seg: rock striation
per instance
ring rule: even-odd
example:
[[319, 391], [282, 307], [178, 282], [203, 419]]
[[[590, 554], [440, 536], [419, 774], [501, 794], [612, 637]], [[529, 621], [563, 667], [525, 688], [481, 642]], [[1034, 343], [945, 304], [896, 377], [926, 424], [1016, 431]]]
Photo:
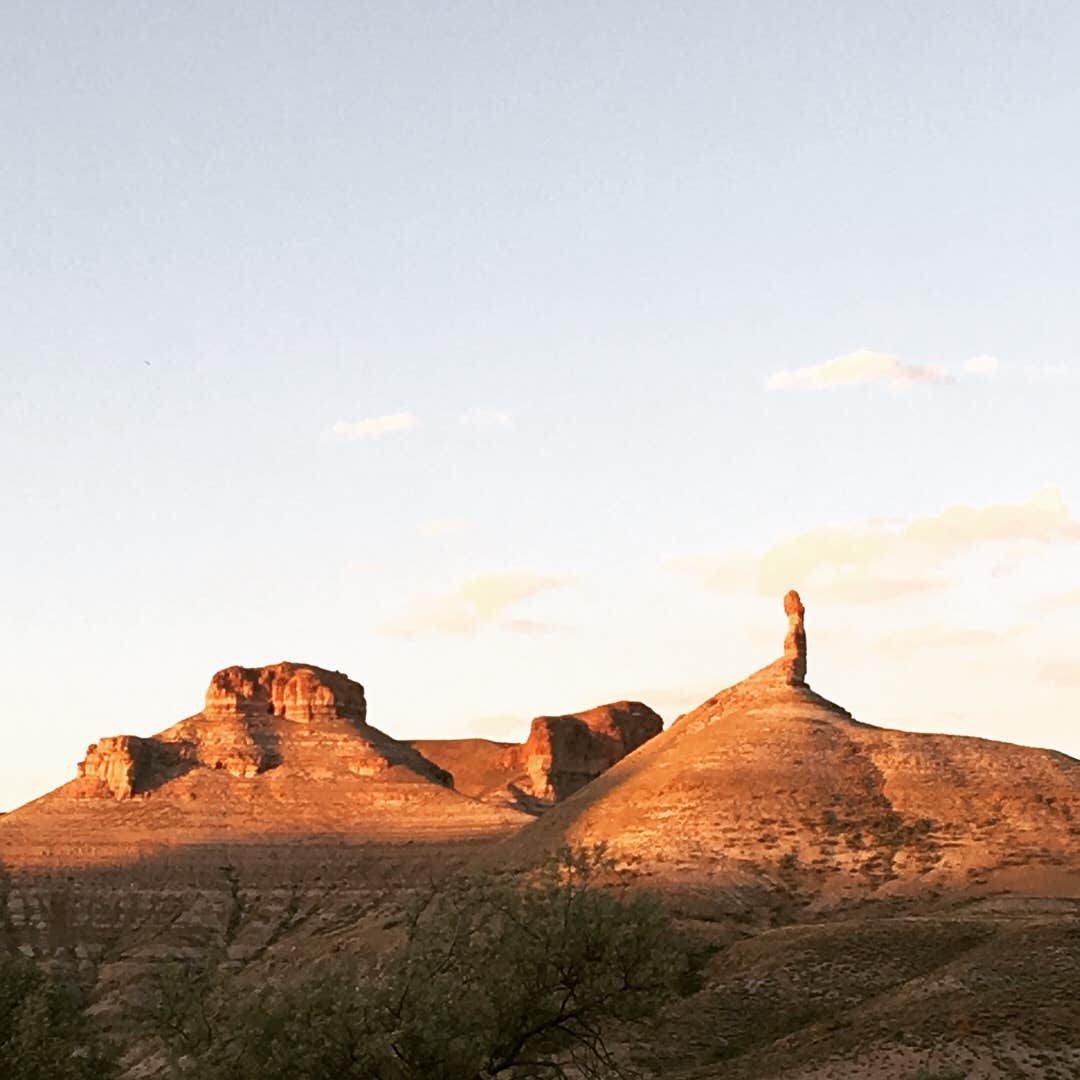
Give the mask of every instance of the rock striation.
[[126, 735], [105, 738], [90, 746], [77, 771], [89, 794], [109, 795], [122, 801], [143, 795], [196, 768], [220, 771], [237, 778], [249, 779], [282, 765], [286, 746], [301, 760], [320, 744], [354, 775], [375, 776], [401, 765], [436, 783], [450, 787], [453, 777], [414, 751], [367, 724], [364, 688], [344, 674], [310, 665], [285, 662], [257, 668], [232, 666], [215, 673], [207, 690], [204, 710], [149, 738]]
[[731, 898], [744, 895], [748, 904], [835, 903], [851, 899], [950, 888], [1010, 889], [1021, 879], [1029, 889], [1080, 891], [1080, 762], [1057, 752], [967, 737], [888, 730], [860, 722], [806, 685], [805, 609], [796, 592], [783, 598], [788, 625], [783, 655], [773, 663], [707, 700], [513, 837], [509, 844], [525, 860], [563, 845], [607, 844], [611, 853], [661, 880]]
[[456, 789], [473, 797], [498, 804], [511, 805], [536, 814], [569, 797], [663, 730], [663, 719], [648, 706], [638, 701], [620, 701], [571, 714], [534, 717], [527, 740], [522, 744], [494, 742], [482, 739], [422, 740], [412, 743], [423, 755], [453, 773]]
[[117, 799], [128, 799], [148, 785], [155, 770], [155, 742], [151, 739], [145, 739], [134, 736], [117, 736], [105, 738], [89, 746], [86, 757], [78, 766], [78, 776], [99, 784]]
[[216, 672], [207, 690], [204, 715], [210, 718], [279, 716], [293, 723], [312, 724], [344, 719], [362, 727], [366, 718], [366, 704], [363, 687], [343, 674], [308, 665], [285, 662], [258, 668], [234, 666]]
[[536, 717], [532, 722], [528, 739], [518, 752], [518, 758], [528, 779], [529, 793], [546, 802], [559, 802], [573, 794], [661, 731], [663, 726], [662, 718], [642, 702], [622, 701], [575, 714]]

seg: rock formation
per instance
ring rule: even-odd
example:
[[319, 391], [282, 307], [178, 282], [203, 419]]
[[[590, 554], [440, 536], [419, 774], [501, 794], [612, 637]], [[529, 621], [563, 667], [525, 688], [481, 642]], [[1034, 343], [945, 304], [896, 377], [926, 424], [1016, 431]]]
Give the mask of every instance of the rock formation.
[[[807, 687], [803, 604], [789, 593], [784, 655], [659, 731], [659, 717], [634, 702], [558, 717], [538, 717], [524, 745], [465, 739], [400, 743], [367, 724], [362, 688], [342, 674], [302, 665], [226, 669], [214, 677], [204, 710], [152, 738], [117, 736], [92, 745], [75, 781], [0, 818], [0, 949], [17, 949], [87, 990], [95, 1014], [118, 1035], [164, 964], [219, 963], [253, 987], [343, 951], [377, 958], [416, 892], [475, 857], [512, 869], [561, 844], [603, 843], [628, 873], [665, 898], [696, 949], [716, 956], [701, 968], [699, 989], [661, 1016], [645, 1038], [616, 1047], [635, 1076], [875, 1080], [921, 1073], [1075, 1079], [1080, 1025], [1080, 763], [1060, 753], [979, 739], [892, 731], [863, 724]], [[125, 1048], [128, 1078], [158, 1075], [153, 1041]], [[516, 811], [530, 800], [540, 819]]]
[[130, 736], [105, 737], [89, 746], [85, 760], [78, 764], [78, 775], [98, 782], [117, 799], [127, 799], [150, 783], [154, 770], [154, 740]]
[[341, 719], [362, 726], [367, 715], [363, 687], [343, 674], [307, 665], [284, 662], [260, 668], [229, 667], [214, 674], [207, 692], [204, 715], [213, 719], [231, 716], [259, 718], [266, 714], [278, 716], [295, 723], [314, 724]]
[[789, 628], [784, 644], [784, 659], [790, 670], [789, 681], [794, 685], [804, 685], [807, 669], [807, 647], [804, 623], [805, 608], [797, 591], [791, 590], [784, 596], [784, 610], [789, 622]]
[[422, 740], [412, 743], [423, 755], [452, 773], [456, 789], [475, 798], [525, 809], [536, 814], [567, 798], [662, 730], [662, 718], [642, 702], [620, 701], [574, 714], [535, 717], [525, 744], [499, 743], [481, 739]]
[[518, 753], [528, 779], [530, 793], [542, 800], [556, 803], [570, 796], [662, 730], [663, 721], [652, 709], [640, 702], [623, 701], [575, 714], [536, 717], [532, 722], [529, 737]]
[[98, 792], [123, 800], [145, 794], [196, 767], [218, 771], [247, 780], [282, 764], [284, 746], [289, 746], [298, 760], [310, 761], [312, 749], [320, 747], [355, 775], [374, 776], [401, 765], [427, 779], [448, 787], [453, 780], [444, 770], [366, 723], [366, 703], [362, 686], [342, 674], [313, 666], [285, 662], [258, 668], [228, 667], [214, 674], [206, 693], [204, 710], [152, 737], [120, 736], [105, 738], [92, 745], [79, 766], [79, 777], [88, 783], [87, 794]]
[[764, 894], [789, 898], [802, 890], [819, 904], [870, 894], [962, 886], [1008, 887], [1023, 866], [1026, 879], [1046, 888], [1080, 890], [1080, 763], [1060, 753], [965, 737], [893, 731], [862, 723], [806, 685], [805, 608], [793, 591], [783, 600], [788, 626], [783, 656], [680, 718], [627, 759], [616, 763], [571, 799], [558, 804], [509, 842], [525, 858], [562, 845], [607, 844], [612, 854], [634, 863], [659, 880], [677, 880], [686, 888], [709, 887], [731, 896], [739, 890], [765, 904]]

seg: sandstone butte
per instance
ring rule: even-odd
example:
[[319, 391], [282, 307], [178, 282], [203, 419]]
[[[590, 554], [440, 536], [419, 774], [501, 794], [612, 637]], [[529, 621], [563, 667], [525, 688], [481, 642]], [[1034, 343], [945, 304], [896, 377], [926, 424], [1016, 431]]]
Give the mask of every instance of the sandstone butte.
[[[123, 1029], [146, 978], [166, 960], [218, 957], [258, 981], [340, 949], [378, 950], [396, 897], [446, 868], [479, 859], [514, 868], [563, 843], [605, 843], [634, 879], [661, 891], [708, 954], [700, 989], [670, 1009], [643, 1042], [622, 1048], [642, 1075], [672, 1080], [904, 1080], [921, 1074], [963, 1075], [974, 1080], [1074, 1080], [1080, 1073], [1080, 763], [1060, 753], [979, 739], [892, 731], [864, 724], [808, 687], [805, 610], [797, 593], [784, 597], [787, 633], [781, 658], [661, 729], [659, 717], [639, 703], [619, 703], [571, 716], [538, 717], [523, 745], [469, 739], [399, 742], [368, 724], [363, 688], [342, 674], [300, 664], [226, 669], [214, 676], [202, 711], [153, 737], [104, 738], [89, 749], [77, 779], [0, 819], [0, 939], [86, 987], [98, 1017]], [[153, 1047], [133, 1034], [126, 1080], [158, 1076]]]
[[499, 857], [524, 861], [563, 843], [605, 843], [616, 856], [679, 888], [703, 887], [737, 905], [762, 889], [805, 895], [826, 906], [851, 897], [956, 886], [1018, 888], [1080, 892], [1080, 763], [1061, 753], [974, 738], [902, 732], [864, 724], [808, 686], [805, 609], [797, 592], [784, 597], [787, 630], [782, 657], [679, 718], [664, 732], [659, 716], [640, 702], [621, 702], [570, 715], [537, 717], [523, 745], [476, 739], [398, 741], [369, 724], [363, 687], [342, 673], [297, 663], [220, 670], [210, 681], [203, 710], [152, 737], [113, 736], [91, 745], [75, 780], [0, 819], [0, 857], [6, 865], [94, 862], [185, 843], [301, 841], [306, 837], [336, 837], [356, 842], [448, 841], [506, 836]]
[[150, 737], [123, 735], [103, 738], [90, 746], [74, 780], [2, 819], [0, 857], [7, 865], [105, 860], [176, 844], [283, 840], [335, 836], [353, 840], [388, 842], [476, 838], [506, 832], [575, 791], [662, 729], [662, 718], [640, 702], [621, 702], [570, 715], [536, 717], [525, 744], [497, 743], [481, 739], [398, 741], [368, 723], [364, 687], [342, 674], [310, 665], [285, 662], [258, 668], [228, 667], [212, 676], [202, 711]]

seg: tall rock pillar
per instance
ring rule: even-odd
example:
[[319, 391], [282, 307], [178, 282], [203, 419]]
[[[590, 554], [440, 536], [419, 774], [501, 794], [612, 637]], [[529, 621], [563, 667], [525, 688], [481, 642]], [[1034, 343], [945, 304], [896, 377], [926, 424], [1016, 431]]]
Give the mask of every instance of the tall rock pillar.
[[805, 685], [807, 666], [807, 647], [804, 620], [805, 609], [798, 592], [792, 589], [784, 596], [784, 609], [788, 619], [788, 630], [784, 645], [784, 660], [789, 682], [795, 685]]

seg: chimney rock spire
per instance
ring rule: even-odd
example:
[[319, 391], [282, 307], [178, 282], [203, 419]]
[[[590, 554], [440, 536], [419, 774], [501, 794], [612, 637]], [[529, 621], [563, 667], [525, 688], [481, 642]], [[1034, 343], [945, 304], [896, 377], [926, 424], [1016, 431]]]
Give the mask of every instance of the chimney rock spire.
[[805, 685], [807, 666], [807, 647], [804, 620], [805, 609], [798, 592], [792, 589], [784, 596], [784, 610], [788, 618], [788, 630], [784, 645], [784, 659], [788, 668], [789, 681], [795, 685]]

